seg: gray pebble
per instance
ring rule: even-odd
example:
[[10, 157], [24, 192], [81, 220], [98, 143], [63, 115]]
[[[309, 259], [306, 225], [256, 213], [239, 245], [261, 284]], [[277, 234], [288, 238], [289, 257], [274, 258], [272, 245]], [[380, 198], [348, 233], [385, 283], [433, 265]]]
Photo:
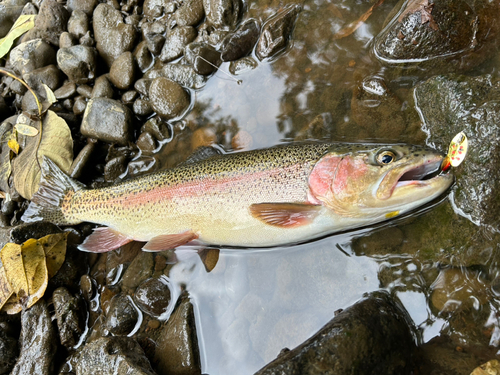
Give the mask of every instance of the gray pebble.
[[161, 53], [159, 57], [162, 62], [169, 62], [178, 58], [182, 56], [184, 52], [184, 48], [195, 39], [197, 34], [196, 29], [190, 26], [179, 26], [181, 27], [176, 27], [172, 30], [168, 32], [166, 41], [162, 48]]
[[43, 90], [42, 84], [47, 85], [51, 90], [55, 90], [60, 87], [63, 80], [61, 72], [56, 65], [49, 65], [42, 68], [36, 69], [30, 72], [23, 75], [24, 81], [33, 89], [37, 91], [39, 90]]
[[73, 106], [73, 113], [78, 116], [83, 114], [85, 111], [87, 106], [87, 102], [84, 97], [80, 96], [76, 97], [78, 98], [75, 98]]
[[141, 98], [138, 99], [133, 102], [133, 111], [136, 115], [143, 116], [148, 116], [154, 113], [153, 107], [152, 106], [149, 100]]
[[78, 41], [75, 36], [71, 34], [68, 32], [62, 32], [59, 38], [59, 47], [62, 48], [68, 48], [77, 44]]
[[153, 80], [149, 90], [149, 97], [154, 110], [160, 116], [165, 119], [169, 119], [180, 116], [188, 107], [190, 102], [189, 94], [177, 83], [164, 77], [160, 77]]
[[95, 9], [93, 15], [93, 26], [96, 45], [99, 52], [109, 66], [123, 53], [132, 50], [135, 44], [136, 32], [133, 26], [124, 23], [121, 12], [113, 8], [111, 5], [101, 3]]
[[113, 88], [107, 77], [107, 75], [103, 75], [98, 77], [95, 81], [95, 83], [92, 91], [91, 98], [96, 98], [100, 97], [109, 98], [113, 98], [114, 92]]
[[100, 140], [111, 143], [116, 143], [122, 145], [127, 145], [132, 138], [133, 133], [132, 112], [124, 105], [118, 101], [106, 98], [94, 98], [89, 101], [83, 117], [80, 130], [83, 136]]
[[147, 44], [148, 49], [153, 55], [157, 55], [160, 53], [165, 42], [165, 35], [166, 29], [165, 25], [159, 22], [149, 23], [147, 22], [142, 25], [142, 31], [143, 37]]
[[142, 151], [146, 151], [149, 152], [153, 151], [156, 147], [156, 141], [154, 137], [150, 133], [146, 131], [146, 132], [141, 133], [136, 143], [138, 148]]
[[74, 11], [75, 10], [80, 10], [84, 12], [89, 16], [91, 16], [94, 10], [98, 3], [98, 0], [68, 0], [67, 3], [67, 7], [70, 12]]
[[178, 8], [175, 14], [175, 19], [178, 26], [195, 26], [201, 22], [205, 16], [205, 12], [203, 6], [203, 0], [187, 0]]
[[131, 52], [125, 52], [116, 59], [111, 66], [109, 75], [109, 79], [114, 86], [121, 90], [127, 89], [131, 86], [134, 81], [135, 77], [135, 63]]
[[81, 10], [74, 10], [71, 15], [70, 19], [69, 19], [67, 28], [69, 33], [70, 33], [78, 38], [80, 38], [86, 34], [89, 30], [89, 20], [87, 14]]
[[36, 69], [52, 64], [56, 64], [56, 54], [54, 49], [47, 43], [39, 39], [35, 39], [21, 44], [11, 50], [9, 58], [9, 62], [16, 74], [23, 75]]
[[148, 46], [146, 41], [141, 41], [137, 46], [134, 51], [134, 57], [140, 70], [143, 72], [150, 68], [153, 62], [153, 57], [151, 52], [149, 51]]
[[111, 299], [109, 310], [106, 318], [105, 325], [106, 329], [114, 335], [123, 336], [128, 334], [133, 330], [137, 323], [139, 317], [139, 313], [128, 296], [123, 294], [118, 294]]
[[94, 79], [96, 66], [96, 52], [94, 48], [80, 45], [76, 45], [68, 48], [59, 49], [57, 53], [57, 60], [59, 68], [68, 76], [69, 80], [79, 84], [86, 83]]
[[92, 98], [91, 97], [92, 91], [93, 90], [92, 87], [91, 87], [87, 85], [79, 85], [77, 88], [77, 93], [88, 99]]

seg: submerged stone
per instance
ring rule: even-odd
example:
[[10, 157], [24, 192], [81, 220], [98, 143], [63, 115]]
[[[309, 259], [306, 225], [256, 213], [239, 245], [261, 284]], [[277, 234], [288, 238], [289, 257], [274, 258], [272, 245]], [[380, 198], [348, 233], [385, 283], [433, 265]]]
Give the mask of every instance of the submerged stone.
[[149, 89], [149, 97], [153, 108], [159, 116], [165, 119], [171, 119], [179, 116], [188, 108], [190, 101], [189, 94], [177, 83], [169, 79], [162, 77], [160, 77], [153, 80]]
[[258, 21], [254, 19], [249, 19], [242, 24], [236, 31], [224, 39], [221, 51], [221, 57], [222, 61], [233, 61], [246, 56], [252, 51], [259, 37], [260, 25]]
[[406, 311], [399, 301], [393, 300], [386, 292], [375, 292], [341, 312], [309, 339], [294, 349], [282, 351], [278, 358], [257, 372], [256, 375], [276, 375], [280, 374], [295, 375], [307, 374], [312, 375], [346, 375], [383, 374], [387, 375], [407, 373], [411, 367], [414, 354], [416, 348], [413, 335], [413, 324]]
[[493, 80], [491, 76], [470, 77], [453, 75], [435, 77], [416, 86], [414, 94], [416, 105], [424, 123], [424, 130], [429, 136], [427, 141], [432, 146], [446, 154], [450, 140], [462, 130], [469, 138], [469, 146], [467, 155], [463, 163], [453, 171], [456, 177], [456, 183], [453, 187], [452, 201], [462, 215], [478, 225], [491, 226], [494, 231], [498, 233], [500, 229], [500, 179], [491, 177], [497, 175], [500, 168], [500, 82]]
[[256, 51], [257, 57], [261, 60], [268, 58], [272, 58], [287, 47], [293, 31], [297, 17], [301, 10], [300, 5], [291, 5], [267, 21], [263, 27], [262, 32], [257, 44]]
[[498, 45], [498, 40], [500, 9], [500, 3], [483, 0], [445, 0], [433, 2], [426, 1], [400, 2], [399, 9], [404, 6], [400, 12], [393, 12], [394, 16], [377, 36], [373, 48], [374, 53], [379, 60], [388, 65], [406, 67], [419, 67], [419, 69], [432, 69], [435, 74], [438, 69], [443, 72], [464, 71], [478, 65], [488, 57], [493, 46]]

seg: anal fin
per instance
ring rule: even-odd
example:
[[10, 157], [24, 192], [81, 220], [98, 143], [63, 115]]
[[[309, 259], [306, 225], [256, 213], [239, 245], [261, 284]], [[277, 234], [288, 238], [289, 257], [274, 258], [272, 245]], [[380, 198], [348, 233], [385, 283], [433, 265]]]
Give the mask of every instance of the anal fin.
[[317, 205], [298, 203], [257, 203], [251, 205], [249, 209], [253, 217], [254, 217], [269, 225], [286, 228], [291, 228], [308, 224], [312, 222], [321, 209], [322, 205]]
[[169, 250], [185, 244], [198, 238], [198, 235], [191, 231], [187, 231], [182, 233], [176, 234], [172, 234], [160, 235], [153, 238], [145, 244], [142, 250], [152, 252]]
[[93, 233], [88, 236], [83, 243], [78, 246], [79, 250], [90, 252], [99, 253], [107, 252], [113, 250], [130, 242], [134, 240], [133, 239], [124, 235], [121, 233], [108, 227], [99, 227], [94, 229]]

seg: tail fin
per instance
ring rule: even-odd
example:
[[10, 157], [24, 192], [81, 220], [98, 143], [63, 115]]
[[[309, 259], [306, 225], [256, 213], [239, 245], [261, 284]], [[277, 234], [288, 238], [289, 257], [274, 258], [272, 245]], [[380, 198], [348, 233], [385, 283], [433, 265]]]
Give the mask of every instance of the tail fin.
[[41, 170], [41, 175], [40, 186], [37, 192], [34, 194], [28, 207], [21, 219], [25, 222], [31, 222], [45, 220], [61, 225], [70, 225], [79, 223], [72, 220], [67, 219], [61, 209], [62, 204], [65, 197], [69, 192], [84, 189], [84, 185], [70, 178], [51, 160], [44, 155]]

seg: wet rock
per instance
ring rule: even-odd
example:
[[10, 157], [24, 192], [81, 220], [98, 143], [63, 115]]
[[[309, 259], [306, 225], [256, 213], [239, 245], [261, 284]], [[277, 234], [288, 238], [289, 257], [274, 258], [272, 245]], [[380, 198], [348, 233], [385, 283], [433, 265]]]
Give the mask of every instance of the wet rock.
[[23, 8], [28, 1], [24, 0], [8, 0], [0, 2], [0, 38], [4, 37], [8, 32], [14, 23], [21, 14]]
[[220, 53], [210, 46], [206, 44], [202, 43], [192, 43], [186, 47], [185, 52], [186, 61], [192, 65], [196, 73], [203, 75], [209, 75], [213, 73], [221, 63]]
[[98, 0], [68, 0], [67, 3], [67, 7], [70, 12], [77, 10], [83, 11], [87, 16], [91, 16], [92, 15], [94, 10], [98, 3]]
[[94, 38], [91, 37], [90, 32], [89, 30], [88, 32], [79, 39], [79, 43], [84, 46], [93, 47], [94, 47], [95, 43], [95, 42]]
[[163, 141], [170, 137], [170, 133], [169, 129], [166, 124], [157, 117], [149, 119], [143, 126], [141, 129], [142, 132], [148, 132], [154, 136], [156, 140]]
[[15, 323], [11, 319], [3, 316], [0, 320], [0, 374], [9, 374], [16, 362], [19, 352], [18, 343], [18, 339], [19, 333]]
[[115, 180], [122, 174], [126, 171], [127, 166], [126, 168], [127, 158], [123, 155], [114, 158], [108, 161], [105, 166], [104, 171], [104, 177], [106, 181], [111, 182]]
[[81, 308], [79, 299], [71, 294], [65, 287], [60, 287], [55, 290], [52, 296], [59, 334], [61, 344], [69, 349], [74, 347], [77, 343], [83, 331], [80, 318], [80, 310]]
[[121, 99], [124, 104], [131, 105], [136, 100], [139, 95], [139, 94], [137, 91], [133, 90], [128, 90], [130, 91], [126, 91], [122, 96]]
[[165, 36], [166, 28], [164, 24], [160, 22], [155, 22], [151, 23], [144, 23], [142, 26], [142, 33], [145, 41], [149, 50], [153, 55], [157, 55], [160, 53], [165, 42]]
[[254, 19], [249, 19], [242, 24], [236, 31], [224, 39], [221, 51], [221, 57], [222, 61], [233, 61], [246, 56], [252, 51], [259, 37], [260, 29], [260, 25], [258, 21]]
[[54, 91], [54, 94], [57, 100], [63, 100], [71, 97], [75, 95], [76, 93], [76, 84], [73, 82], [67, 82], [62, 86], [58, 89]]
[[103, 337], [86, 344], [74, 360], [73, 367], [76, 375], [91, 375], [100, 374], [105, 375], [122, 374], [153, 375], [157, 374], [152, 369], [150, 364], [145, 355], [143, 350], [136, 340], [128, 337]]
[[211, 24], [217, 28], [231, 27], [235, 26], [238, 21], [240, 13], [242, 10], [243, 6], [240, 0], [203, 0], [203, 3], [207, 19]]
[[95, 80], [95, 83], [92, 91], [91, 98], [107, 98], [112, 99], [114, 95], [114, 91], [112, 86], [109, 80], [107, 75], [102, 75]]
[[432, 69], [434, 73], [443, 72], [463, 71], [478, 65], [487, 58], [492, 46], [497, 45], [497, 36], [499, 31], [498, 18], [490, 16], [499, 14], [500, 4], [486, 1], [445, 0], [428, 3], [404, 3], [405, 8], [400, 12], [395, 12], [395, 16], [375, 39], [373, 50], [377, 58], [384, 63], [392, 66], [411, 67], [419, 67], [419, 69]]
[[176, 82], [180, 85], [186, 87], [186, 88], [197, 89], [203, 88], [207, 81], [207, 77], [204, 76], [197, 73], [192, 66], [177, 64], [166, 64], [159, 70], [151, 70], [146, 73], [144, 77], [147, 78], [151, 78], [164, 77]]
[[109, 75], [109, 79], [114, 86], [120, 89], [124, 90], [129, 88], [134, 81], [135, 77], [135, 63], [131, 52], [125, 52], [116, 59], [111, 66]]
[[69, 80], [78, 84], [86, 83], [94, 79], [96, 67], [96, 52], [94, 48], [80, 45], [76, 45], [71, 47], [59, 49], [57, 53], [57, 60], [59, 68], [68, 76]]
[[134, 51], [134, 57], [140, 70], [144, 72], [148, 69], [149, 69], [153, 62], [153, 57], [151, 52], [149, 51], [148, 46], [146, 41], [141, 41], [137, 46]]
[[123, 277], [122, 282], [123, 287], [131, 289], [135, 289], [137, 286], [147, 279], [151, 277], [153, 270], [154, 263], [152, 253], [148, 252], [139, 252], [130, 265], [124, 273]]
[[159, 374], [185, 375], [190, 375], [201, 374], [200, 363], [193, 309], [188, 297], [183, 295], [180, 303], [170, 317], [167, 323], [162, 327], [152, 363]]
[[62, 32], [66, 31], [67, 25], [70, 15], [65, 6], [55, 0], [44, 0], [41, 4], [39, 12], [35, 19], [34, 28], [27, 32], [23, 38], [23, 41], [26, 41], [40, 38], [47, 42], [57, 46], [59, 45], [59, 37]]
[[122, 294], [118, 294], [111, 299], [109, 310], [107, 313], [105, 325], [107, 330], [114, 335], [123, 336], [131, 333], [138, 323], [139, 313], [137, 309], [133, 304], [129, 296]]
[[135, 292], [134, 299], [140, 309], [144, 312], [154, 317], [158, 317], [167, 312], [171, 302], [171, 293], [168, 281], [164, 276], [159, 278], [152, 278], [145, 281], [138, 286]]
[[91, 96], [93, 88], [87, 85], [79, 85], [77, 88], [77, 93], [84, 97], [84, 98], [89, 99], [91, 98]]
[[60, 233], [63, 231], [57, 226], [49, 222], [45, 221], [39, 221], [20, 225], [12, 229], [11, 234], [10, 232], [11, 241], [18, 244], [21, 244], [31, 238], [38, 239], [50, 234]]
[[79, 96], [75, 98], [72, 110], [73, 110], [73, 113], [77, 116], [83, 115], [87, 107], [87, 102], [83, 96]]
[[62, 48], [68, 48], [77, 44], [78, 44], [78, 41], [76, 37], [68, 32], [62, 32], [59, 38], [59, 47]]
[[105, 4], [99, 4], [95, 9], [93, 15], [93, 23], [94, 33], [97, 49], [108, 65], [110, 67], [114, 60], [124, 53], [133, 49], [136, 37], [136, 32], [133, 26], [124, 23], [120, 11], [114, 9], [111, 5]]
[[287, 47], [293, 31], [297, 17], [301, 9], [300, 5], [291, 5], [274, 16], [264, 24], [261, 35], [257, 43], [256, 52], [257, 57], [261, 60], [273, 57]]
[[196, 29], [190, 26], [180, 26], [176, 27], [168, 32], [166, 41], [162, 48], [161, 53], [159, 57], [162, 62], [169, 62], [178, 58], [183, 55], [185, 47], [195, 39], [197, 34]]
[[407, 122], [402, 111], [402, 104], [398, 97], [391, 92], [387, 87], [383, 79], [371, 76], [363, 79], [354, 89], [351, 104], [352, 114], [355, 121], [363, 128], [367, 131], [371, 138], [376, 138], [386, 134], [397, 142], [405, 130], [405, 125]]
[[143, 12], [145, 16], [154, 19], [154, 18], [158, 18], [164, 14], [169, 7], [170, 0], [145, 0], [144, 3]]
[[71, 15], [70, 19], [68, 21], [68, 32], [75, 36], [76, 38], [80, 38], [86, 34], [89, 30], [89, 19], [87, 15], [84, 11], [80, 10], [74, 10]]
[[111, 143], [116, 143], [122, 145], [127, 145], [132, 138], [133, 132], [132, 113], [129, 108], [118, 101], [107, 98], [94, 98], [89, 101], [83, 117], [80, 130], [83, 136], [94, 138]]
[[175, 18], [177, 26], [195, 26], [201, 22], [205, 16], [205, 12], [203, 6], [203, 0], [185, 0], [175, 13]]
[[66, 287], [71, 290], [78, 290], [79, 286], [79, 281], [82, 275], [88, 273], [89, 269], [88, 253], [82, 252], [73, 247], [68, 246], [64, 262], [56, 275], [49, 280], [48, 289], [53, 290], [62, 287]]
[[331, 374], [391, 374], [407, 373], [410, 369], [412, 358], [416, 349], [412, 332], [413, 325], [407, 313], [399, 302], [392, 300], [388, 294], [383, 292], [376, 292], [367, 297], [341, 312], [309, 339], [294, 349], [284, 352], [275, 360], [256, 373], [256, 375], [277, 374]]
[[149, 89], [149, 97], [154, 110], [160, 116], [165, 119], [171, 119], [180, 116], [189, 106], [190, 99], [188, 94], [180, 85], [173, 81], [163, 77], [160, 77], [153, 80]]
[[30, 308], [21, 312], [21, 321], [22, 327], [21, 331], [20, 344], [21, 348], [19, 357], [15, 366], [10, 375], [40, 374], [38, 375], [51, 375], [54, 368], [54, 357], [57, 348], [56, 335], [51, 321], [51, 317], [45, 302], [43, 298]]
[[152, 152], [156, 147], [156, 141], [152, 134], [148, 132], [142, 132], [138, 139], [136, 143], [138, 148], [142, 151], [148, 152]]
[[89, 165], [89, 163], [93, 156], [96, 146], [97, 141], [89, 139], [86, 145], [83, 147], [75, 158], [69, 170], [68, 169], [68, 174], [71, 178], [78, 179], [81, 177], [82, 173]]
[[36, 91], [42, 89], [42, 84], [46, 85], [52, 90], [56, 90], [61, 84], [63, 80], [62, 75], [60, 71], [56, 65], [49, 65], [42, 68], [36, 69], [30, 72], [23, 75], [24, 80], [30, 87]]
[[493, 82], [491, 76], [473, 77], [451, 75], [435, 77], [415, 87], [415, 102], [424, 123], [424, 129], [429, 136], [428, 140], [429, 144], [446, 153], [451, 139], [460, 131], [464, 131], [469, 139], [469, 149], [465, 162], [453, 171], [456, 177], [456, 183], [453, 187], [453, 194], [451, 198], [456, 206], [463, 215], [470, 218], [474, 223], [488, 225], [498, 232], [500, 228], [500, 218], [498, 214], [500, 210], [500, 180], [491, 178], [500, 169], [500, 82]]
[[252, 70], [258, 67], [258, 63], [254, 58], [250, 57], [246, 57], [236, 61], [232, 61], [230, 64], [229, 69], [230, 73], [234, 75], [239, 75]]
[[16, 74], [21, 75], [21, 76], [34, 70], [52, 64], [56, 64], [56, 54], [53, 48], [47, 43], [39, 39], [35, 39], [21, 44], [11, 50], [9, 57], [9, 62]]
[[136, 115], [143, 116], [148, 116], [154, 113], [154, 112], [153, 108], [149, 100], [139, 98], [134, 102], [133, 107], [133, 111]]

